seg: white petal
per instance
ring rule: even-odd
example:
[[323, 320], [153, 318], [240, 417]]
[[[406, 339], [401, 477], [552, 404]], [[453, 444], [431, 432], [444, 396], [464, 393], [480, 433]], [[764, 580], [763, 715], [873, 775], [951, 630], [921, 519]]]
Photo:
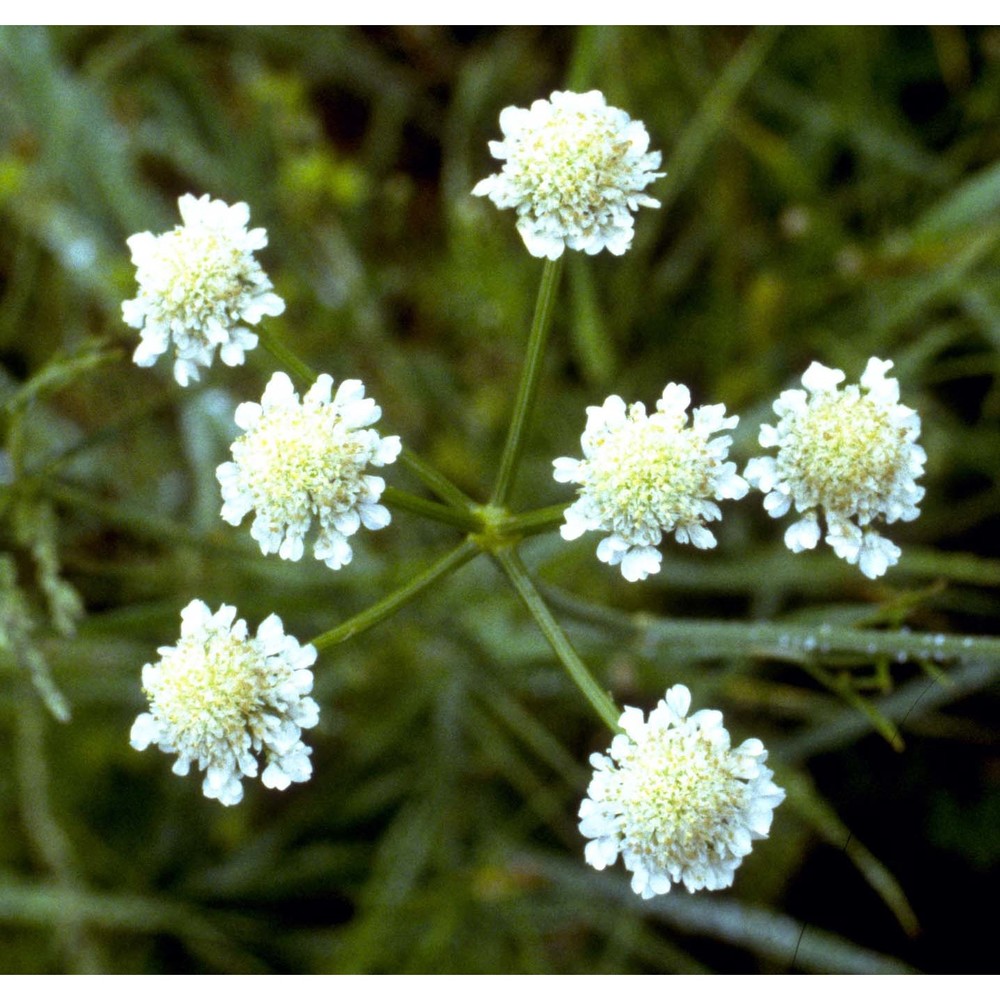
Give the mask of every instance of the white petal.
[[801, 380], [806, 389], [816, 392], [830, 391], [836, 388], [845, 377], [844, 371], [837, 369], [831, 369], [817, 362], [813, 362], [803, 375]]
[[786, 531], [784, 537], [785, 544], [792, 552], [797, 553], [815, 548], [819, 541], [821, 535], [821, 531], [815, 516], [808, 516], [791, 525]]
[[[790, 496], [780, 490], [776, 490], [764, 497], [764, 507], [771, 517], [775, 518], [783, 516], [791, 508], [791, 500]], [[778, 484], [780, 488], [785, 484]]]
[[261, 405], [264, 410], [274, 409], [286, 406], [291, 403], [297, 402], [297, 398], [292, 381], [286, 373], [279, 371], [273, 374], [266, 387], [261, 400]]
[[136, 749], [141, 751], [146, 749], [150, 744], [159, 741], [161, 733], [160, 726], [151, 714], [143, 713], [138, 716], [131, 727], [130, 736], [130, 744]]
[[554, 472], [552, 477], [558, 482], [579, 482], [578, 475], [582, 463], [578, 460], [567, 457], [560, 457], [553, 461]]
[[635, 582], [646, 579], [649, 575], [659, 573], [663, 555], [655, 548], [647, 546], [630, 549], [621, 559], [621, 571], [624, 578], [631, 582]]
[[367, 529], [372, 530], [379, 530], [389, 525], [391, 521], [391, 513], [385, 506], [378, 504], [364, 504], [359, 509], [362, 522]]
[[756, 457], [749, 460], [743, 474], [747, 481], [756, 488], [765, 493], [769, 493], [777, 483], [777, 467], [773, 457]]

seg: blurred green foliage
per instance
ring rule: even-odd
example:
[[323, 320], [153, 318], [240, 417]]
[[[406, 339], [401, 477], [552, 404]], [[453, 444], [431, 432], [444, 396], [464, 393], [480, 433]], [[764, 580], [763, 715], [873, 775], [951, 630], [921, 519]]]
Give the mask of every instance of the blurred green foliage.
[[[988, 970], [990, 932], [964, 903], [997, 857], [996, 643], [951, 637], [990, 635], [1000, 612], [1000, 33], [995, 29], [187, 29], [147, 28], [4, 29], [0, 35], [0, 745], [0, 972], [555, 972]], [[341, 622], [415, 575], [456, 536], [401, 510], [343, 572], [263, 558], [246, 533], [221, 523], [214, 467], [227, 458], [235, 404], [258, 397], [274, 363], [261, 349], [239, 370], [215, 365], [195, 390], [178, 390], [165, 365], [138, 370], [119, 304], [135, 292], [125, 237], [174, 225], [176, 196], [189, 191], [247, 203], [271, 239], [261, 258], [289, 309], [267, 324], [316, 369], [365, 380], [394, 431], [474, 497], [486, 499], [503, 440], [541, 266], [524, 252], [510, 217], [469, 192], [495, 165], [486, 151], [501, 109], [565, 88], [596, 88], [646, 125], [665, 162], [660, 211], [642, 211], [630, 254], [569, 261], [534, 429], [513, 506], [524, 510], [569, 499], [551, 478], [551, 458], [575, 453], [586, 406], [613, 392], [650, 403], [672, 379], [742, 415], [734, 456], [744, 462], [772, 399], [816, 358], [857, 377], [870, 354], [894, 359], [905, 403], [920, 409], [929, 461], [922, 518], [891, 531], [905, 551], [899, 566], [874, 583], [824, 550], [792, 557], [757, 502], [729, 505], [715, 552], [667, 548], [661, 577], [631, 587], [593, 558], [593, 544], [539, 535], [521, 548], [580, 652], [620, 703], [650, 707], [670, 683], [688, 683], [698, 704], [722, 707], [735, 738], [762, 737], [790, 797], [727, 893], [638, 900], [621, 870], [588, 870], [574, 816], [588, 779], [587, 756], [608, 738], [490, 562], [480, 558], [392, 621], [321, 656], [313, 780], [279, 795], [249, 782], [246, 802], [230, 810], [201, 797], [199, 780], [174, 777], [165, 756], [128, 747], [128, 727], [143, 705], [139, 669], [179, 633], [179, 610], [193, 597], [234, 604], [253, 625], [274, 610], [303, 641]]]

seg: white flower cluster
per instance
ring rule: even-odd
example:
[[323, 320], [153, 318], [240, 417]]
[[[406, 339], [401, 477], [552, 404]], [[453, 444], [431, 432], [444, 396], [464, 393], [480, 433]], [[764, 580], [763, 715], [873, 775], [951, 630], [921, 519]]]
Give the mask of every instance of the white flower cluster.
[[558, 458], [553, 462], [555, 480], [580, 484], [578, 499], [566, 509], [562, 537], [569, 541], [592, 529], [611, 533], [597, 545], [598, 559], [611, 565], [620, 565], [623, 578], [635, 582], [659, 571], [662, 557], [657, 547], [665, 533], [699, 548], [713, 548], [717, 541], [705, 523], [722, 518], [716, 499], [739, 499], [747, 493], [747, 484], [736, 472], [736, 463], [726, 461], [731, 440], [730, 435], [712, 436], [737, 426], [738, 416], [726, 417], [724, 404], [696, 407], [688, 427], [689, 391], [684, 385], [669, 383], [657, 403], [655, 413], [648, 416], [641, 401], [628, 407], [619, 396], [609, 396], [601, 407], [588, 407], [586, 427], [581, 439], [584, 459]]
[[[202, 601], [193, 601], [183, 610], [180, 642], [159, 649], [160, 661], [143, 667], [143, 686], [151, 708], [135, 720], [130, 743], [140, 751], [152, 744], [178, 756], [173, 771], [185, 775], [194, 761], [205, 773], [203, 792], [229, 806], [242, 800], [242, 778], [256, 776], [263, 757], [262, 783], [278, 789], [309, 778], [312, 764], [300, 734], [318, 721], [318, 706], [310, 696], [316, 649], [285, 635], [278, 615], [269, 615], [252, 638], [232, 607], [223, 605], [214, 615]], [[343, 381], [333, 396], [333, 378], [322, 374], [300, 400], [288, 375], [278, 371], [268, 383], [260, 403], [246, 402], [237, 407], [235, 421], [243, 432], [231, 446], [233, 461], [218, 466], [223, 519], [236, 525], [251, 511], [257, 513], [250, 532], [265, 554], [278, 552], [283, 559], [300, 560], [314, 518], [318, 526], [314, 556], [336, 570], [352, 560], [350, 538], [362, 525], [374, 531], [390, 523], [390, 512], [379, 502], [386, 482], [366, 470], [394, 462], [402, 448], [398, 437], [381, 437], [371, 427], [382, 414], [359, 380]], [[268, 243], [264, 228], [248, 230], [249, 207], [186, 195], [178, 199], [183, 224], [164, 234], [139, 233], [128, 240], [137, 269], [139, 296], [122, 304], [124, 321], [140, 330], [141, 342], [133, 357], [137, 365], [149, 366], [173, 344], [176, 382], [186, 385], [212, 364], [217, 347], [224, 364], [239, 365], [259, 338], [246, 327], [285, 309], [253, 254]]]
[[362, 525], [373, 531], [390, 524], [390, 511], [378, 502], [386, 485], [383, 478], [365, 473], [369, 465], [383, 466], [394, 462], [402, 449], [398, 436], [382, 437], [369, 427], [381, 417], [381, 410], [373, 399], [366, 398], [362, 381], [344, 380], [331, 400], [333, 378], [322, 374], [300, 401], [289, 377], [280, 371], [272, 376], [259, 403], [244, 402], [236, 410], [235, 421], [244, 432], [231, 446], [233, 461], [221, 464], [216, 471], [223, 497], [222, 518], [231, 524], [238, 525], [250, 510], [257, 512], [250, 532], [265, 554], [277, 552], [282, 558], [297, 561], [304, 555], [304, 539], [315, 517], [319, 529], [313, 548], [314, 556], [335, 570], [352, 561], [352, 549], [348, 540]]
[[493, 157], [506, 161], [501, 171], [477, 183], [472, 194], [489, 197], [500, 209], [515, 208], [518, 217], [517, 227], [530, 254], [557, 260], [566, 247], [595, 254], [606, 248], [617, 256], [630, 249], [634, 231], [633, 213], [641, 206], [659, 208], [659, 202], [642, 191], [659, 176], [660, 152], [648, 152], [649, 137], [643, 124], [619, 109], [607, 106], [604, 96], [597, 90], [586, 93], [553, 92], [550, 100], [537, 100], [527, 109], [510, 106], [501, 111], [500, 122], [503, 140], [489, 143]]
[[141, 341], [132, 358], [136, 365], [150, 367], [173, 343], [175, 352], [174, 377], [182, 387], [199, 378], [199, 368], [210, 366], [217, 346], [223, 363], [232, 366], [243, 364], [246, 351], [255, 347], [259, 338], [243, 324], [256, 324], [264, 315], [277, 316], [286, 308], [253, 254], [268, 243], [264, 228], [247, 231], [249, 207], [241, 202], [229, 207], [224, 201], [189, 195], [180, 196], [178, 203], [183, 224], [159, 236], [146, 232], [131, 236], [127, 242], [137, 269], [138, 297], [122, 303], [124, 322], [140, 331]]
[[919, 514], [918, 504], [926, 491], [914, 481], [922, 474], [927, 453], [916, 442], [920, 432], [920, 417], [914, 410], [899, 403], [898, 380], [885, 377], [893, 362], [870, 358], [859, 383], [839, 388], [845, 372], [813, 362], [801, 378], [804, 389], [784, 391], [772, 407], [779, 418], [777, 426], [763, 425], [758, 438], [761, 446], [778, 448], [777, 456], [753, 458], [744, 472], [751, 484], [766, 494], [763, 504], [772, 517], [781, 517], [793, 507], [802, 516], [785, 531], [785, 544], [794, 552], [815, 548], [821, 536], [819, 511], [826, 513], [826, 541], [840, 558], [858, 566], [868, 578], [877, 578], [898, 561], [901, 549], [870, 526], [879, 517], [889, 523], [914, 520]]
[[242, 778], [257, 776], [259, 755], [267, 762], [260, 779], [267, 788], [284, 789], [311, 776], [310, 748], [301, 741], [302, 731], [318, 723], [319, 708], [310, 695], [316, 650], [284, 634], [281, 619], [273, 613], [260, 624], [255, 637], [250, 638], [244, 619], [234, 621], [235, 608], [223, 604], [214, 615], [203, 601], [194, 600], [181, 612], [181, 637], [176, 646], [159, 647], [160, 661], [143, 666], [142, 681], [151, 710], [138, 716], [131, 729], [131, 745], [141, 751], [154, 743], [165, 752], [178, 754], [172, 771], [185, 776], [194, 761], [204, 773], [203, 793], [227, 806], [240, 802], [243, 796]]
[[673, 884], [683, 883], [689, 891], [722, 889], [732, 884], [735, 871], [752, 849], [752, 841], [768, 836], [775, 808], [783, 801], [786, 793], [772, 782], [773, 772], [766, 766], [767, 752], [759, 739], [749, 739], [733, 749], [720, 712], [706, 709], [688, 716], [692, 696], [684, 685], [674, 685], [645, 720], [641, 710], [627, 706], [618, 722], [624, 731], [615, 737], [606, 756], [595, 752], [590, 759], [595, 772], [579, 811], [581, 833], [590, 840], [585, 849], [586, 861], [599, 871], [614, 863], [619, 855], [632, 875], [632, 889], [646, 899], [669, 892]]

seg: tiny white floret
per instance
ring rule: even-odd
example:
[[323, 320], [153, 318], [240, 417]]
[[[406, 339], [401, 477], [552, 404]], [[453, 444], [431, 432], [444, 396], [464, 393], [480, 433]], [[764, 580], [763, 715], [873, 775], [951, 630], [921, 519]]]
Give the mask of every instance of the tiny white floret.
[[121, 304], [124, 322], [140, 331], [141, 340], [132, 357], [137, 366], [149, 367], [173, 345], [175, 359], [172, 373], [182, 387], [200, 378], [200, 369], [210, 367], [217, 347], [223, 363], [231, 367], [244, 364], [245, 352], [256, 347], [259, 338], [248, 327], [257, 324], [265, 315], [276, 316], [286, 307], [253, 254], [268, 244], [264, 228], [247, 229], [250, 208], [242, 202], [229, 206], [224, 201], [185, 194], [177, 200], [183, 223], [165, 234], [138, 233], [127, 240], [137, 272], [138, 296]]
[[858, 566], [866, 577], [877, 578], [898, 562], [902, 551], [873, 527], [874, 522], [911, 521], [919, 515], [918, 505], [926, 490], [915, 482], [922, 475], [927, 453], [916, 443], [920, 433], [920, 418], [914, 410], [900, 404], [898, 380], [885, 376], [893, 362], [871, 357], [858, 384], [841, 387], [845, 372], [813, 362], [800, 379], [805, 389], [784, 391], [772, 406], [779, 419], [777, 426], [762, 425], [759, 437], [761, 447], [777, 448], [777, 455], [752, 458], [743, 472], [748, 482], [765, 494], [764, 507], [772, 517], [781, 517], [793, 507], [801, 517], [785, 531], [785, 543], [793, 553], [815, 548], [823, 534], [818, 518], [822, 511], [826, 521], [826, 540], [838, 557]]
[[634, 228], [633, 213], [640, 207], [659, 207], [658, 201], [642, 192], [659, 176], [660, 152], [649, 152], [649, 137], [643, 124], [619, 109], [608, 106], [602, 93], [596, 90], [585, 93], [553, 92], [549, 100], [537, 100], [527, 109], [509, 106], [500, 113], [503, 141], [489, 143], [493, 157], [506, 161], [501, 171], [477, 183], [472, 195], [489, 197], [500, 209], [515, 208], [518, 217], [517, 228], [530, 254], [555, 260], [567, 248], [595, 254], [605, 248], [617, 256], [626, 252], [632, 243]]
[[619, 854], [632, 877], [632, 889], [645, 899], [669, 892], [673, 884], [683, 884], [690, 892], [730, 887], [736, 870], [752, 849], [752, 842], [768, 835], [775, 809], [786, 795], [772, 780], [774, 772], [766, 766], [767, 752], [759, 739], [749, 739], [733, 749], [720, 711], [702, 710], [689, 715], [692, 697], [685, 685], [672, 686], [646, 720], [641, 710], [627, 706], [618, 722], [623, 731], [614, 737], [606, 755], [595, 753], [589, 758], [595, 771], [579, 811], [581, 833], [590, 840], [584, 849], [587, 862], [599, 871], [615, 862]]
[[166, 753], [177, 753], [173, 773], [186, 776], [193, 762], [204, 772], [203, 793], [227, 806], [239, 803], [243, 796], [242, 777], [257, 777], [260, 758], [267, 762], [261, 779], [266, 787], [282, 789], [311, 777], [310, 749], [301, 740], [302, 730], [316, 726], [320, 709], [310, 694], [313, 683], [312, 667], [317, 655], [315, 648], [284, 634], [281, 619], [273, 613], [261, 623], [254, 638], [250, 636], [244, 619], [235, 620], [235, 607], [223, 605], [213, 614], [205, 603], [195, 599], [181, 613], [181, 636], [176, 646], [159, 647], [159, 661], [143, 666], [142, 683], [150, 710], [136, 717], [129, 740], [135, 749], [143, 750], [153, 743]]
[[564, 457], [554, 460], [554, 479], [579, 484], [578, 499], [566, 509], [561, 534], [568, 541], [590, 530], [610, 533], [596, 547], [600, 561], [619, 566], [625, 579], [638, 582], [659, 571], [662, 557], [657, 547], [665, 534], [674, 536], [677, 541], [705, 549], [715, 547], [716, 539], [705, 523], [721, 519], [718, 500], [743, 498], [748, 484], [736, 473], [735, 463], [726, 461], [732, 437], [718, 432], [736, 427], [739, 417], [726, 417], [723, 404], [696, 407], [688, 424], [689, 391], [684, 385], [669, 383], [650, 416], [640, 401], [629, 406], [618, 396], [609, 396], [601, 407], [587, 407], [588, 420], [581, 441], [584, 459]]
[[382, 477], [367, 473], [368, 467], [393, 464], [402, 449], [399, 436], [382, 437], [371, 427], [382, 415], [374, 399], [366, 398], [363, 382], [345, 379], [331, 396], [334, 383], [330, 375], [321, 375], [300, 400], [287, 373], [277, 372], [271, 378], [259, 403], [246, 402], [237, 407], [234, 420], [244, 432], [231, 446], [233, 460], [217, 468], [223, 502], [221, 517], [235, 526], [252, 510], [256, 514], [250, 533], [265, 554], [278, 553], [281, 558], [296, 561], [303, 556], [306, 536], [314, 520], [318, 526], [312, 554], [335, 571], [351, 561], [353, 553], [349, 539], [362, 526], [376, 531], [390, 524], [390, 511], [379, 502], [386, 485]]

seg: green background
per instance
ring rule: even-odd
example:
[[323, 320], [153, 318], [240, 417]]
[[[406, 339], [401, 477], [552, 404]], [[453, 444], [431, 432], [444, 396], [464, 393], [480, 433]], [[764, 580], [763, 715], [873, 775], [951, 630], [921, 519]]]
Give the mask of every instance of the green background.
[[[996, 646], [949, 637], [990, 635], [999, 612], [1000, 32], [996, 29], [418, 29], [13, 28], [0, 32], [0, 402], [4, 435], [0, 511], [0, 972], [388, 972], [995, 971], [995, 941], [972, 911], [997, 860]], [[721, 401], [742, 417], [732, 454], [743, 466], [775, 396], [816, 359], [858, 378], [869, 355], [893, 359], [904, 402], [920, 410], [928, 459], [921, 519], [886, 532], [904, 548], [900, 564], [874, 583], [823, 549], [793, 557], [756, 497], [727, 505], [712, 553], [665, 543], [663, 573], [635, 586], [593, 558], [594, 535], [566, 545], [554, 532], [525, 541], [521, 551], [581, 653], [619, 703], [650, 708], [671, 683], [689, 684], [697, 707], [721, 707], [734, 738], [762, 737], [789, 798], [727, 892], [638, 900], [620, 866], [599, 874], [585, 866], [575, 815], [588, 780], [587, 756], [609, 739], [489, 560], [480, 558], [379, 628], [322, 654], [316, 670], [321, 725], [310, 733], [315, 777], [281, 794], [247, 781], [246, 801], [230, 810], [202, 797], [198, 778], [175, 778], [165, 755], [128, 747], [129, 725], [143, 706], [139, 670], [179, 634], [179, 610], [193, 598], [234, 604], [252, 626], [274, 610], [301, 641], [338, 624], [410, 578], [457, 540], [456, 532], [398, 510], [389, 529], [358, 538], [354, 563], [340, 572], [262, 557], [246, 531], [222, 524], [214, 468], [227, 458], [235, 404], [258, 397], [275, 363], [260, 349], [235, 371], [217, 364], [188, 392], [171, 383], [168, 363], [140, 371], [119, 304], [136, 293], [125, 237], [172, 228], [183, 192], [247, 202], [271, 243], [259, 256], [289, 308], [266, 325], [320, 371], [363, 379], [395, 432], [474, 497], [486, 500], [504, 438], [541, 266], [523, 250], [512, 219], [469, 191], [499, 165], [487, 154], [500, 110], [565, 89], [598, 88], [646, 126], [668, 174], [651, 189], [664, 207], [637, 213], [635, 247], [622, 258], [569, 255], [536, 417], [512, 505], [523, 510], [571, 498], [551, 477], [552, 457], [578, 454], [585, 408], [613, 392], [652, 404], [669, 380], [689, 385], [696, 405]], [[791, 652], [749, 630], [751, 621], [775, 622], [799, 643]], [[884, 641], [840, 642], [853, 628], [888, 629]], [[394, 468], [389, 483], [420, 492], [418, 482]]]

